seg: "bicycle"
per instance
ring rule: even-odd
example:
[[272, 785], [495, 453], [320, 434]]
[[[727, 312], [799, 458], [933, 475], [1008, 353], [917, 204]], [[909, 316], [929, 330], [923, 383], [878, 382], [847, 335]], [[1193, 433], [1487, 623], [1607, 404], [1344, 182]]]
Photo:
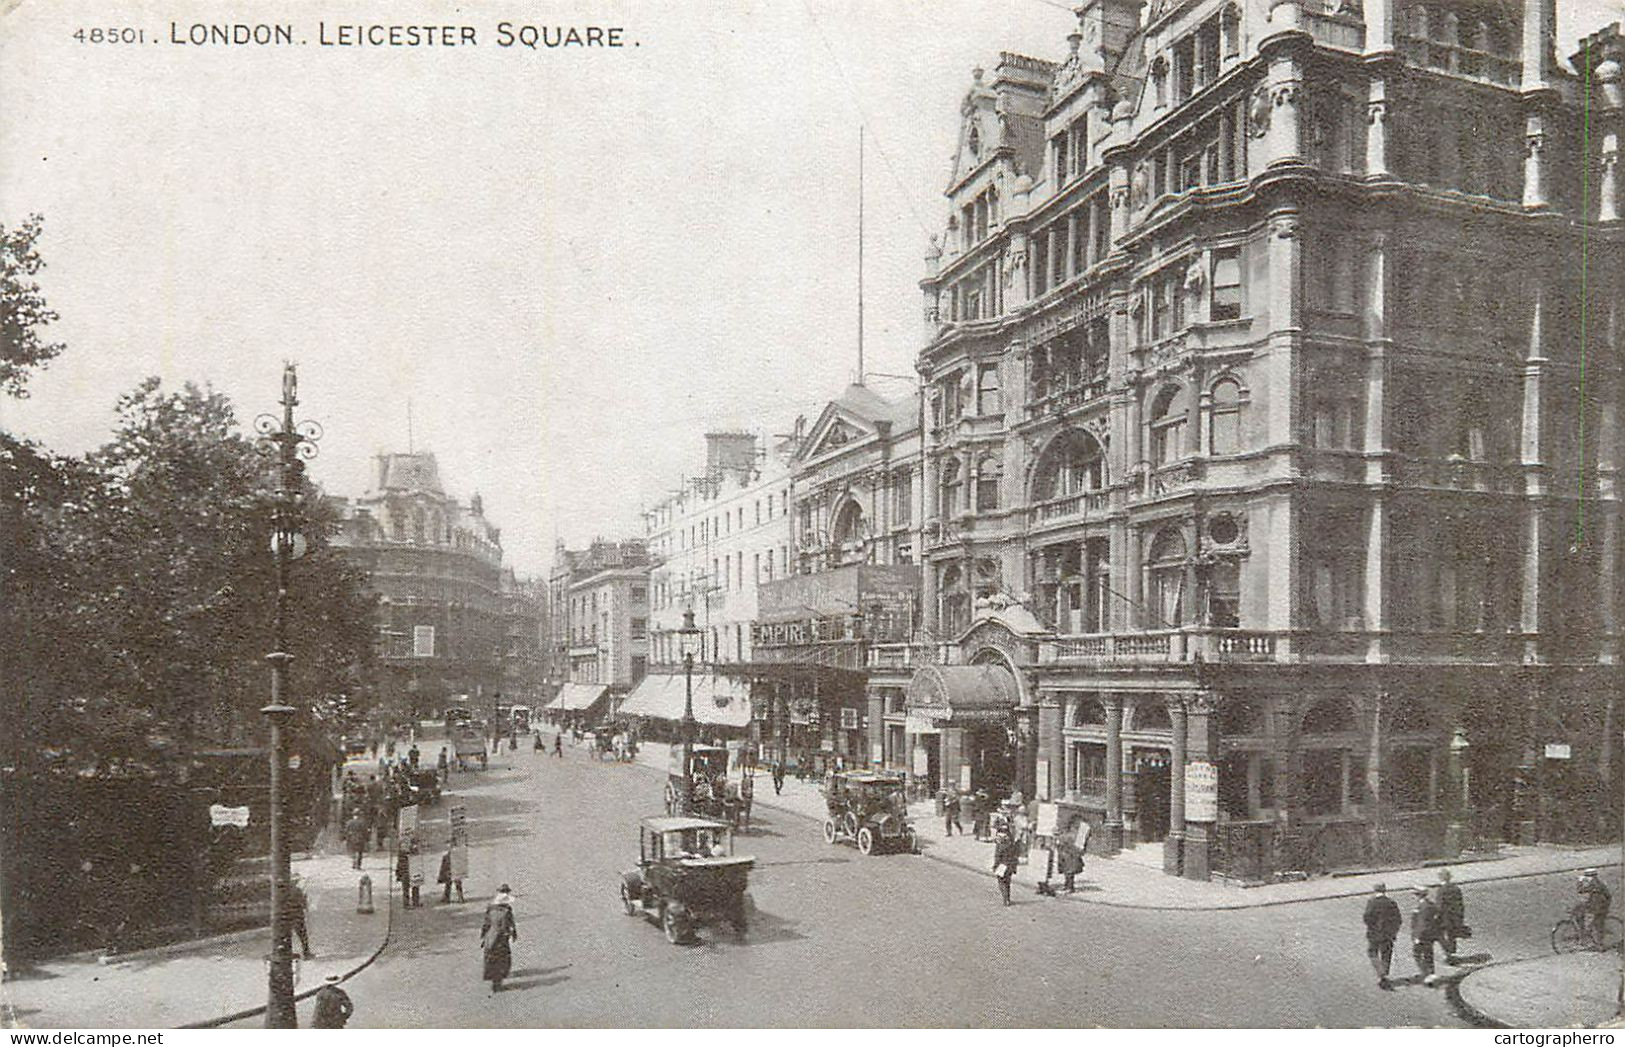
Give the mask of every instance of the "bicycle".
[[1607, 915], [1602, 925], [1602, 940], [1598, 942], [1595, 930], [1581, 927], [1574, 914], [1570, 913], [1558, 921], [1551, 930], [1551, 943], [1554, 953], [1561, 954], [1585, 950], [1600, 951], [1619, 950], [1625, 941], [1625, 922], [1617, 915]]

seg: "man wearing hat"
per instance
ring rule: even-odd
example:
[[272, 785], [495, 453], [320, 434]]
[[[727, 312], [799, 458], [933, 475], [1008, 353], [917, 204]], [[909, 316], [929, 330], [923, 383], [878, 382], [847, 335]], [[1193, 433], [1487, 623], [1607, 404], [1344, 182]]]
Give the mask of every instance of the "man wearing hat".
[[1379, 975], [1378, 984], [1380, 989], [1391, 990], [1392, 986], [1389, 977], [1394, 942], [1403, 924], [1403, 917], [1397, 904], [1387, 896], [1385, 884], [1379, 883], [1374, 886], [1373, 895], [1368, 901], [1363, 915], [1368, 946], [1368, 956], [1374, 970]]
[[1436, 985], [1438, 980], [1435, 970], [1434, 943], [1439, 939], [1439, 910], [1430, 897], [1430, 887], [1421, 884], [1414, 886], [1415, 906], [1410, 915], [1410, 929], [1413, 945], [1413, 954], [1418, 970], [1423, 976], [1423, 984], [1430, 986]]
[[1611, 894], [1600, 880], [1598, 868], [1583, 869], [1576, 888], [1581, 900], [1572, 911], [1573, 917], [1582, 931], [1588, 933], [1599, 949], [1605, 944], [1605, 923], [1611, 904]]
[[1438, 882], [1435, 892], [1435, 899], [1439, 914], [1439, 938], [1444, 950], [1446, 963], [1455, 965], [1460, 962], [1457, 956], [1457, 939], [1470, 936], [1465, 919], [1465, 905], [1461, 888], [1452, 882], [1452, 873], [1447, 869], [1441, 869], [1438, 875]]
[[337, 1029], [345, 1027], [354, 1010], [354, 1006], [348, 995], [339, 986], [343, 976], [335, 973], [327, 976], [324, 984], [317, 994], [312, 1028]]

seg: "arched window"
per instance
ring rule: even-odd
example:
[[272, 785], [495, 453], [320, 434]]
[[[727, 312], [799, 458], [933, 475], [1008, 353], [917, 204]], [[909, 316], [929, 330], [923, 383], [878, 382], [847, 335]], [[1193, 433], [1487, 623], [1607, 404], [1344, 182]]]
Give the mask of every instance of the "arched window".
[[1152, 63], [1151, 72], [1154, 94], [1154, 103], [1157, 108], [1164, 107], [1167, 103], [1167, 62], [1162, 56], [1158, 56]]
[[413, 509], [413, 530], [416, 541], [420, 543], [424, 542], [426, 538], [425, 529], [425, 517], [421, 508]]
[[1136, 701], [1132, 723], [1132, 729], [1136, 731], [1152, 731], [1171, 730], [1171, 721], [1165, 704], [1161, 700], [1153, 699]]
[[1242, 398], [1240, 384], [1233, 379], [1223, 378], [1212, 386], [1212, 402], [1210, 418], [1210, 452], [1215, 455], [1235, 454], [1242, 449]]
[[1073, 726], [1105, 725], [1107, 720], [1105, 708], [1098, 700], [1087, 699], [1077, 702]]
[[1057, 438], [1045, 449], [1035, 471], [1034, 486], [1034, 500], [1045, 501], [1100, 489], [1104, 484], [1105, 474], [1103, 449], [1093, 435], [1079, 430], [1069, 430]]
[[961, 504], [960, 497], [964, 482], [960, 462], [955, 459], [949, 459], [943, 464], [940, 485], [940, 510], [942, 517], [947, 518], [954, 516], [960, 511]]
[[1159, 392], [1154, 401], [1151, 416], [1151, 443], [1153, 464], [1161, 466], [1174, 463], [1182, 455], [1184, 446], [1184, 429], [1187, 423], [1187, 411], [1182, 390], [1177, 387], [1168, 387]]
[[1220, 706], [1220, 731], [1226, 737], [1253, 735], [1261, 735], [1265, 733], [1263, 714], [1256, 704], [1246, 699], [1226, 698]]
[[981, 457], [977, 464], [976, 499], [976, 510], [981, 511], [998, 510], [1000, 502], [1000, 489], [1003, 473], [1003, 463], [996, 455], [991, 454]]
[[1172, 628], [1184, 624], [1185, 585], [1187, 553], [1184, 538], [1176, 529], [1166, 528], [1157, 534], [1152, 543], [1147, 569], [1149, 576], [1148, 596], [1150, 609], [1156, 620], [1149, 624], [1157, 628]]
[[1324, 699], [1314, 704], [1304, 716], [1302, 723], [1302, 734], [1325, 735], [1353, 732], [1357, 727], [1353, 710], [1349, 702], [1343, 699]]
[[839, 546], [863, 540], [863, 511], [861, 506], [856, 500], [848, 500], [837, 512], [833, 529], [833, 541]]

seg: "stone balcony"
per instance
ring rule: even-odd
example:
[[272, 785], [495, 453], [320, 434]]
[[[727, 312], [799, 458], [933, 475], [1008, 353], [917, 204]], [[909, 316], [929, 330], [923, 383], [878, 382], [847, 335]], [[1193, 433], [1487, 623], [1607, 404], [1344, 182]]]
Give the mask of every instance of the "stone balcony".
[[1192, 626], [1184, 628], [1089, 634], [1061, 635], [1040, 642], [1039, 661], [1042, 666], [1206, 663], [1275, 663], [1517, 665], [1531, 661], [1592, 664], [1609, 660], [1614, 654], [1608, 637], [1580, 645], [1518, 632], [1447, 630], [1311, 630], [1256, 630]]
[[869, 669], [897, 669], [928, 665], [959, 665], [959, 649], [953, 643], [872, 643], [867, 650], [866, 664]]

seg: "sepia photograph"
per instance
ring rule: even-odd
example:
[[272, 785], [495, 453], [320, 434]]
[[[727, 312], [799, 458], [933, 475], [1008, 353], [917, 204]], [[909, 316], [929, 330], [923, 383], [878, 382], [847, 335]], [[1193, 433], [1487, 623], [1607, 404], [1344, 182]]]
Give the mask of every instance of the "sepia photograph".
[[1625, 696], [1621, 462], [1625, 462], [1625, 0], [0, 0], [0, 1026], [12, 1043], [164, 1042], [25, 1038], [33, 1030], [389, 1030], [675, 1030], [891, 1030], [1323, 1030], [1605, 1030], [1625, 1026]]

